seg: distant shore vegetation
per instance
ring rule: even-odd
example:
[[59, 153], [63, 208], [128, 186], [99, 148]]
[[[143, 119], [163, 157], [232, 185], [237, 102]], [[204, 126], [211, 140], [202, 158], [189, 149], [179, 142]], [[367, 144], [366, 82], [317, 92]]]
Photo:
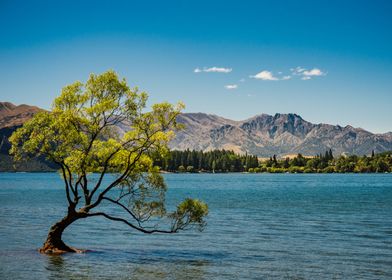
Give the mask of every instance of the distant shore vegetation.
[[153, 156], [154, 164], [159, 167], [162, 171], [184, 173], [186, 172], [191, 173], [208, 172], [215, 173], [240, 172], [259, 173], [381, 173], [392, 172], [392, 151], [375, 154], [359, 156], [355, 155], [346, 156], [342, 155], [335, 157], [331, 149], [324, 153], [316, 155], [312, 157], [306, 157], [300, 154], [294, 157], [278, 158], [275, 154], [268, 159], [259, 159], [255, 156], [246, 154], [242, 155], [226, 150], [215, 150], [206, 152], [191, 150], [180, 151], [175, 150], [169, 152], [168, 156], [164, 158]]
[[[173, 150], [164, 158], [156, 155], [152, 155], [155, 166], [158, 166], [162, 172], [181, 173], [221, 173], [238, 172], [261, 173], [383, 173], [392, 173], [392, 151], [363, 156], [353, 155], [344, 155], [334, 156], [330, 150], [325, 153], [313, 156], [304, 156], [300, 154], [294, 156], [279, 158], [273, 155], [269, 158], [265, 158], [261, 159], [256, 156], [246, 154], [241, 155], [229, 150], [215, 150], [206, 152], [191, 150], [187, 150], [183, 151]], [[57, 170], [55, 166], [43, 160], [32, 160], [16, 164], [7, 156], [0, 154], [0, 172], [54, 172]]]

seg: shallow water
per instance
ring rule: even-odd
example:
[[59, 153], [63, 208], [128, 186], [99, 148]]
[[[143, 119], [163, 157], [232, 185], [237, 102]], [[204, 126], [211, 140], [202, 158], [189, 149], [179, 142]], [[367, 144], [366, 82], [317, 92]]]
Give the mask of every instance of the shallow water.
[[65, 212], [65, 199], [61, 181], [57, 174], [1, 173], [0, 178], [0, 279], [222, 279], [392, 279], [392, 174], [180, 174], [164, 174], [169, 187], [167, 202], [171, 206], [185, 197], [197, 197], [209, 203], [210, 213], [206, 230], [201, 233], [192, 231], [171, 235], [144, 235], [131, 230], [127, 226], [99, 218], [78, 221], [65, 232], [64, 240], [72, 246], [93, 250], [85, 254], [68, 254], [60, 256], [40, 255], [36, 250], [42, 245], [50, 225], [62, 217]]

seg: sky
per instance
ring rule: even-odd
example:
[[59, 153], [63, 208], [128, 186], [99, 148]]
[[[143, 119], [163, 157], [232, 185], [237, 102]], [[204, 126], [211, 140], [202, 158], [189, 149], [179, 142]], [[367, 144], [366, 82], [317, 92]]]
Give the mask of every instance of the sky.
[[267, 1], [203, 1], [39, 1], [0, 0], [0, 100], [20, 104], [24, 103], [50, 109], [52, 100], [60, 94], [62, 87], [75, 81], [86, 81], [90, 73], [101, 73], [112, 68], [131, 85], [149, 93], [149, 104], [165, 101], [175, 103], [182, 100], [186, 106], [185, 112], [206, 112], [237, 120], [243, 120], [258, 114], [297, 113], [310, 122], [349, 125], [378, 133], [392, 131], [392, 1], [371, 0]]

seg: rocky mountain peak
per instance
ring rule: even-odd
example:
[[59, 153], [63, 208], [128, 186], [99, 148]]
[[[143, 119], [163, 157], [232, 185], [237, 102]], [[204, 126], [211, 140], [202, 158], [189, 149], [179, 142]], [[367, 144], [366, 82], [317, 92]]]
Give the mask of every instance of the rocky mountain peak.
[[178, 133], [177, 137], [170, 144], [172, 149], [199, 149], [203, 150], [220, 149], [230, 149], [240, 153], [248, 153], [264, 157], [275, 154], [279, 156], [300, 153], [307, 155], [313, 155], [322, 153], [331, 148], [335, 154], [370, 154], [373, 149], [377, 152], [392, 150], [392, 141], [390, 133], [380, 134], [373, 134], [363, 129], [350, 126], [343, 127], [338, 125], [322, 124], [314, 124], [305, 120], [299, 115], [292, 113], [286, 114], [278, 113], [273, 115], [261, 114], [242, 121], [234, 121], [215, 116], [209, 115], [197, 120], [193, 114], [184, 113], [179, 117], [187, 128], [183, 131]]

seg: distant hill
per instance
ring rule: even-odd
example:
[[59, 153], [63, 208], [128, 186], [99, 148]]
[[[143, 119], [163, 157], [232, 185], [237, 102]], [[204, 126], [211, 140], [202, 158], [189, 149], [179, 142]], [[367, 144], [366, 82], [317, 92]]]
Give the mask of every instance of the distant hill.
[[[331, 148], [335, 155], [342, 154], [371, 154], [372, 150], [378, 153], [392, 150], [392, 132], [381, 134], [374, 134], [361, 128], [326, 124], [314, 124], [303, 119], [298, 114], [276, 114], [272, 116], [265, 114], [258, 115], [243, 121], [234, 121], [214, 115], [202, 113], [183, 113], [178, 117], [178, 121], [187, 127], [182, 131], [178, 132], [176, 137], [170, 144], [170, 148], [179, 150], [192, 149], [206, 151], [217, 149], [223, 149], [232, 150], [237, 153], [246, 153], [256, 155], [260, 157], [268, 157], [272, 155], [283, 156], [301, 153], [306, 156], [311, 156], [322, 153]], [[24, 105], [17, 106], [8, 102], [0, 102], [0, 171], [21, 170], [25, 171], [36, 170], [53, 170], [53, 166], [41, 160], [30, 161], [15, 168], [8, 152], [10, 145], [8, 138], [16, 129], [42, 109], [34, 106]], [[126, 130], [126, 126], [122, 125], [120, 129]]]
[[361, 128], [355, 128], [351, 126], [345, 126], [322, 124], [314, 124], [302, 119], [298, 114], [276, 114], [272, 116], [265, 114], [258, 115], [243, 121], [234, 121], [214, 115], [199, 113], [184, 113], [179, 116], [178, 121], [184, 124], [186, 129], [178, 133], [176, 138], [170, 144], [171, 148], [180, 150], [193, 149], [206, 151], [217, 149], [226, 149], [233, 150], [238, 153], [248, 153], [262, 157], [268, 157], [274, 154], [281, 156], [296, 154], [311, 155], [322, 153], [329, 149], [333, 150], [334, 154], [371, 154], [372, 150], [378, 153], [392, 150], [392, 133], [374, 134]]
[[9, 150], [11, 146], [8, 140], [9, 136], [26, 121], [30, 119], [38, 112], [44, 110], [34, 106], [24, 105], [17, 106], [8, 102], [0, 102], [0, 171], [51, 171], [55, 170], [55, 166], [52, 164], [42, 159], [35, 159], [20, 163], [15, 164], [12, 158], [9, 154]]
[[26, 121], [30, 119], [36, 113], [42, 110], [44, 110], [37, 107], [33, 106], [26, 105], [24, 104], [17, 106], [9, 102], [0, 102], [0, 129], [6, 127], [11, 127], [21, 125]]

